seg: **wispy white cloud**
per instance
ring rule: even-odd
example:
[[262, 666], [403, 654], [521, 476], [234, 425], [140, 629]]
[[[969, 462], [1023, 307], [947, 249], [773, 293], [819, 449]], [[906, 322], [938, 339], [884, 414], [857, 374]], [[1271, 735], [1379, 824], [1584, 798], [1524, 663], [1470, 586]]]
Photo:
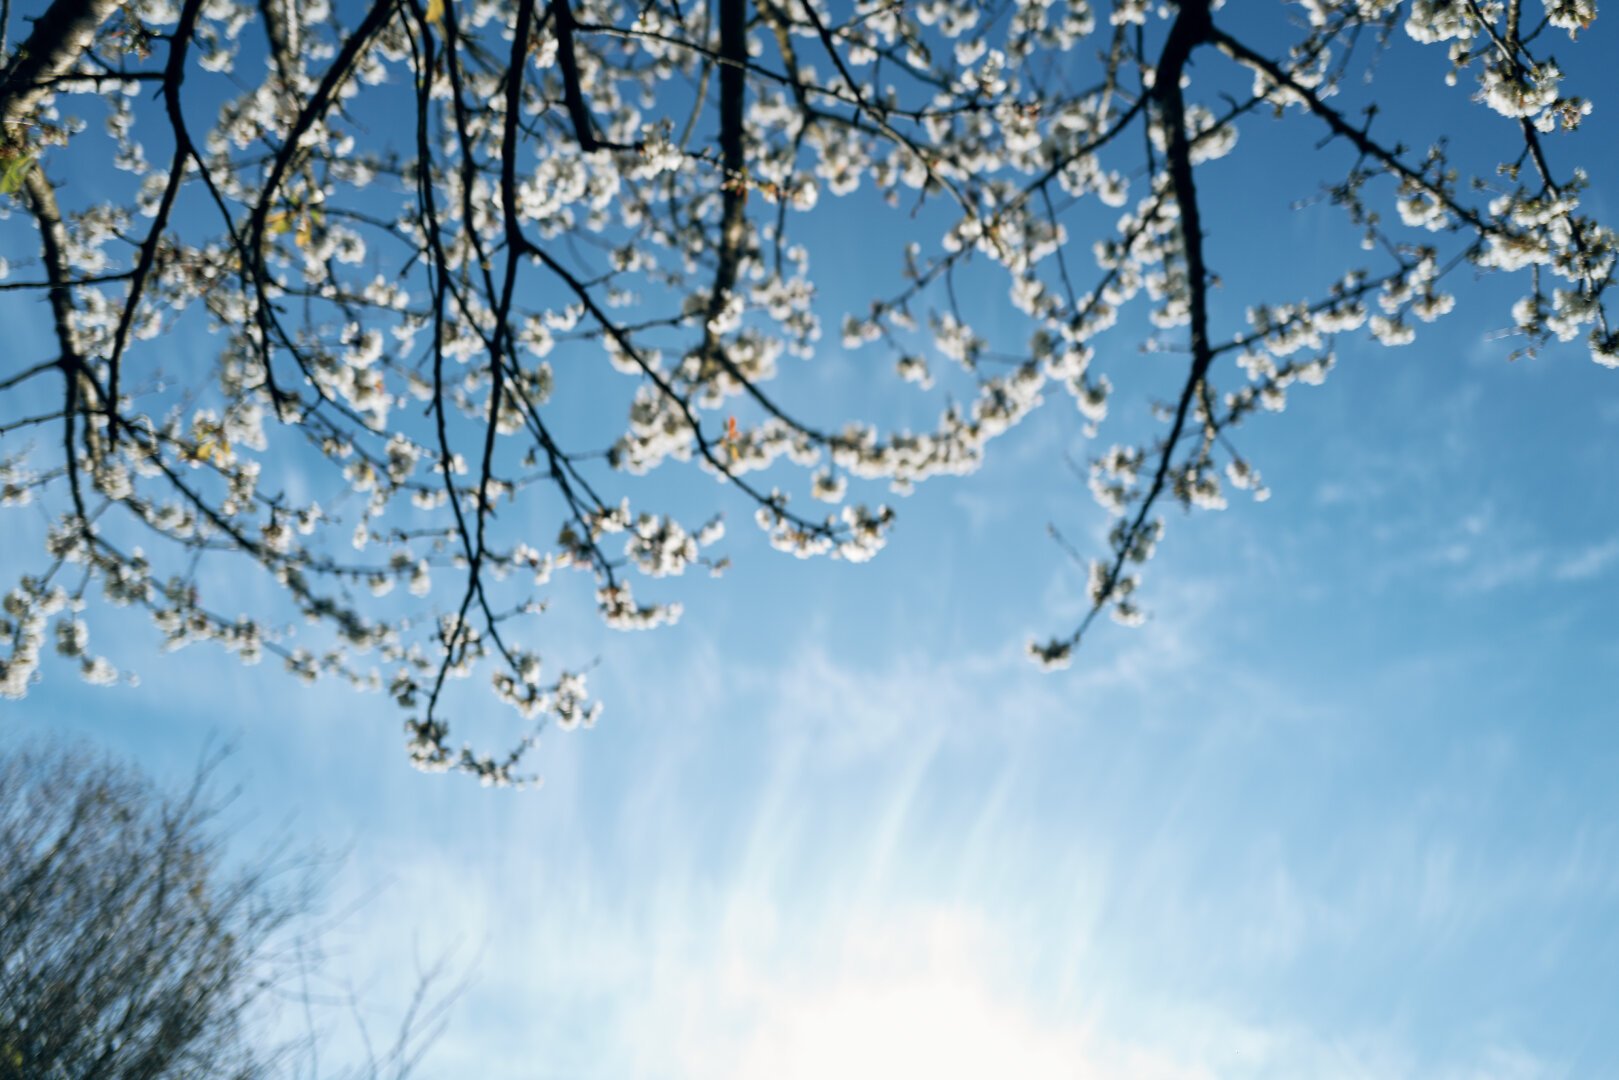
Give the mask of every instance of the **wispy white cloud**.
[[[1409, 826], [1399, 809], [1346, 821], [1321, 854], [1300, 848], [1280, 821], [1272, 841], [1250, 846], [1205, 819], [1231, 769], [1281, 739], [1291, 760], [1346, 719], [1322, 714], [1251, 675], [1219, 676], [1196, 660], [1109, 680], [1014, 678], [1011, 654], [918, 657], [880, 668], [835, 663], [824, 648], [809, 643], [781, 668], [725, 666], [723, 679], [697, 665], [659, 686], [673, 706], [640, 741], [618, 745], [619, 781], [592, 771], [590, 741], [569, 743], [559, 781], [538, 795], [503, 801], [484, 828], [458, 828], [462, 844], [447, 843], [434, 813], [401, 809], [403, 837], [426, 825], [420, 845], [382, 847], [365, 872], [392, 871], [397, 907], [378, 912], [370, 954], [402, 962], [397, 927], [428, 917], [421, 949], [454, 939], [483, 943], [483, 971], [426, 1076], [715, 1079], [988, 1075], [1182, 1080], [1236, 1076], [1527, 1078], [1558, 1073], [1501, 1031], [1487, 1031], [1463, 1053], [1303, 1007], [1272, 1013], [1234, 987], [1332, 960], [1348, 972], [1369, 940], [1462, 940], [1514, 912], [1604, 891], [1601, 836], [1536, 861], [1487, 859], [1437, 821]], [[1203, 683], [1211, 697], [1196, 720], [1148, 742], [1108, 735], [1140, 723], [1107, 705], [1148, 694], [1178, 697], [1171, 675]], [[702, 709], [717, 679], [743, 698], [768, 687], [770, 709], [740, 718]], [[1506, 775], [1516, 760], [1506, 751], [1456, 763], [1471, 778]], [[718, 746], [732, 757], [722, 773], [704, 756]], [[1431, 799], [1455, 798], [1440, 775]]]
[[[291, 697], [282, 738], [305, 754], [306, 813], [365, 831], [353, 880], [393, 882], [345, 941], [345, 955], [382, 985], [408, 985], [415, 959], [455, 945], [479, 951], [481, 972], [423, 1077], [750, 1079], [754, 1077], [968, 1075], [1200, 1078], [1237, 1076], [1518, 1077], [1556, 1074], [1501, 1029], [1483, 1029], [1464, 1051], [1323, 1007], [1298, 981], [1328, 971], [1376, 984], [1413, 953], [1448, 942], [1481, 948], [1501, 922], [1612, 894], [1611, 836], [1596, 831], [1515, 859], [1481, 848], [1466, 817], [1433, 812], [1461, 791], [1504, 798], [1490, 782], [1517, 767], [1510, 748], [1465, 760], [1417, 798], [1364, 757], [1382, 719], [1314, 693], [1287, 653], [1244, 657], [1215, 647], [1238, 618], [1230, 589], [1155, 565], [1149, 628], [1097, 635], [1090, 663], [1056, 678], [1036, 675], [1013, 643], [989, 652], [887, 649], [880, 657], [839, 656], [837, 626], [817, 624], [783, 662], [749, 660], [682, 630], [681, 646], [625, 661], [640, 676], [597, 731], [545, 742], [546, 789], [514, 798], [413, 775], [377, 748], [397, 749], [396, 718], [378, 701], [387, 736], [352, 721], [353, 698], [334, 690]], [[1409, 697], [1408, 683], [1453, 677], [1432, 654], [1387, 663], [1375, 703]], [[1082, 587], [1064, 568], [1050, 591], [1058, 609]], [[230, 683], [213, 696], [238, 699], [259, 684]], [[220, 712], [201, 687], [186, 709]], [[1456, 544], [1491, 535], [1461, 524]]]
[[[1462, 546], [1445, 549], [1446, 558], [1459, 568], [1459, 573], [1452, 583], [1456, 590], [1463, 593], [1487, 593], [1510, 586], [1533, 582], [1541, 577], [1547, 558], [1545, 551], [1534, 549], [1508, 551], [1494, 550], [1478, 553]], [[1460, 557], [1450, 559], [1453, 554]]]
[[1619, 537], [1602, 543], [1594, 544], [1566, 556], [1557, 562], [1552, 571], [1553, 578], [1563, 581], [1584, 581], [1600, 575], [1619, 558]]

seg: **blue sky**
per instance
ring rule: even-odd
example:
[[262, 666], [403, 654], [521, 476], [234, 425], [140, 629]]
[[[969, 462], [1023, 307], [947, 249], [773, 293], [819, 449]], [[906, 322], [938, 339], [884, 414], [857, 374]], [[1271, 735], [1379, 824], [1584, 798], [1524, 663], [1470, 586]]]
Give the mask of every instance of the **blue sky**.
[[[1069, 672], [1041, 676], [1021, 654], [1026, 639], [1063, 629], [1083, 611], [1084, 577], [1044, 535], [1047, 520], [1097, 551], [1108, 522], [1061, 458], [1093, 452], [1068, 401], [1054, 401], [998, 444], [977, 477], [931, 482], [907, 500], [888, 548], [870, 565], [800, 562], [767, 551], [733, 500], [728, 576], [683, 589], [684, 621], [647, 635], [614, 635], [579, 607], [548, 615], [553, 642], [602, 662], [591, 677], [607, 708], [596, 729], [541, 739], [536, 792], [493, 792], [409, 769], [392, 703], [234, 663], [204, 648], [162, 656], [144, 631], [118, 635], [116, 661], [141, 673], [139, 688], [89, 688], [51, 659], [33, 696], [5, 707], [8, 735], [89, 736], [168, 778], [184, 777], [208, 740], [229, 739], [247, 841], [284, 827], [350, 856], [333, 887], [336, 900], [377, 893], [333, 932], [333, 979], [354, 981], [377, 1025], [396, 1017], [415, 963], [450, 950], [475, 976], [421, 1072], [426, 1077], [1245, 1077], [1580, 1077], [1619, 1075], [1619, 502], [1619, 381], [1574, 345], [1509, 365], [1503, 285], [1461, 282], [1458, 311], [1397, 351], [1345, 340], [1327, 385], [1295, 392], [1285, 413], [1251, 422], [1241, 441], [1275, 493], [1270, 502], [1172, 520], [1145, 582], [1146, 626], [1093, 632]], [[1332, 273], [1338, 231], [1319, 214], [1277, 212], [1314, 180], [1277, 181], [1290, 152], [1257, 121], [1234, 156], [1206, 169], [1208, 199], [1269, 218], [1211, 215], [1211, 259], [1237, 285]], [[835, 408], [872, 374], [827, 342], [832, 361], [796, 374], [811, 405]], [[1119, 382], [1168, 373], [1121, 329], [1105, 340]], [[870, 208], [848, 210], [820, 238], [829, 267], [850, 256]], [[1613, 155], [1592, 162], [1594, 203], [1614, 210]], [[1141, 398], [1119, 398], [1117, 423], [1141, 424]], [[30, 541], [26, 524], [0, 539], [0, 557]]]
[[930, 1059], [1030, 1053], [1025, 1076], [1602, 1076], [1619, 1066], [1616, 817], [1619, 517], [1607, 492], [1619, 439], [1619, 393], [1603, 393], [1582, 356], [1550, 356], [1532, 365], [1445, 360], [1420, 350], [1354, 352], [1321, 390], [1267, 426], [1273, 500], [1179, 523], [1152, 571], [1148, 626], [1099, 634], [1073, 671], [1042, 677], [1021, 658], [1019, 631], [1076, 608], [1083, 583], [1044, 542], [1035, 520], [1054, 500], [1091, 515], [1072, 482], [1031, 483], [1017, 441], [976, 482], [927, 488], [908, 503], [909, 523], [873, 565], [802, 564], [751, 552], [732, 576], [692, 595], [683, 625], [647, 636], [602, 638], [604, 721], [594, 730], [542, 741], [543, 789], [517, 795], [412, 773], [402, 759], [393, 709], [328, 687], [297, 688], [271, 667], [241, 669], [198, 651], [142, 660], [139, 689], [93, 689], [52, 671], [34, 697], [7, 710], [22, 730], [86, 733], [171, 776], [183, 773], [207, 737], [230, 737], [250, 816], [352, 851], [337, 892], [382, 891], [338, 931], [339, 976], [366, 986], [381, 1018], [414, 957], [453, 947], [477, 972], [425, 1074], [527, 1077], [870, 1075], [840, 1052], [914, 1071]]

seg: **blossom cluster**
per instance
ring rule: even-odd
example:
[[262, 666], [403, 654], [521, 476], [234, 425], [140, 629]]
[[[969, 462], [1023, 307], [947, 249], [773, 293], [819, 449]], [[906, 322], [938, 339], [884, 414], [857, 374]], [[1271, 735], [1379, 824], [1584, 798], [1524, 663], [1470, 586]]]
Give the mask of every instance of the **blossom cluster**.
[[[1545, 0], [1543, 24], [1506, 2], [1310, 0], [1281, 52], [1244, 43], [1244, 14], [1216, 4], [1015, 0], [995, 15], [973, 0], [670, 4], [386, 0], [351, 13], [321, 1], [140, 0], [94, 6], [104, 21], [86, 40], [31, 41], [38, 84], [0, 88], [0, 231], [31, 235], [39, 258], [0, 261], [11, 287], [48, 299], [54, 352], [0, 383], [0, 508], [44, 506], [50, 522], [38, 565], [21, 570], [0, 617], [0, 693], [26, 694], [50, 648], [96, 683], [117, 679], [114, 663], [88, 651], [96, 601], [144, 609], [166, 648], [211, 642], [251, 664], [270, 654], [299, 680], [334, 678], [389, 695], [406, 714], [407, 751], [417, 766], [510, 784], [542, 727], [585, 728], [601, 714], [581, 674], [540, 653], [540, 617], [576, 572], [608, 627], [646, 630], [681, 618], [674, 580], [695, 566], [720, 573], [721, 518], [636, 478], [694, 464], [755, 519], [770, 546], [795, 556], [867, 561], [885, 547], [900, 512], [867, 494], [975, 472], [998, 441], [1054, 399], [1093, 437], [1118, 418], [1119, 326], [1146, 326], [1145, 352], [1188, 357], [1157, 411], [1163, 431], [1093, 456], [1088, 483], [1112, 522], [1108, 558], [1087, 560], [1090, 610], [1079, 630], [1030, 649], [1044, 667], [1066, 666], [1093, 615], [1141, 623], [1142, 569], [1163, 536], [1159, 499], [1218, 510], [1233, 489], [1266, 498], [1259, 468], [1233, 442], [1239, 423], [1326, 379], [1345, 333], [1400, 347], [1454, 309], [1457, 268], [1519, 275], [1512, 320], [1526, 350], [1582, 339], [1596, 362], [1619, 367], [1619, 334], [1606, 312], [1619, 241], [1593, 211], [1589, 178], [1546, 147], [1579, 137], [1593, 105], [1552, 58], [1546, 35], [1575, 37], [1596, 18], [1595, 0]], [[1206, 163], [1245, 153], [1242, 128], [1267, 114], [1352, 150], [1353, 166], [1325, 190], [1355, 234], [1343, 271], [1314, 293], [1227, 301], [1209, 268], [1196, 181]], [[1489, 134], [1463, 158], [1441, 139], [1412, 151], [1336, 105], [1340, 81], [1375, 64], [1349, 50], [1361, 39], [1473, 97]], [[879, 398], [833, 412], [799, 369], [810, 360], [830, 379], [871, 358], [929, 403], [920, 424], [895, 423]], [[446, 716], [462, 682], [479, 673], [526, 727], [506, 755], [453, 744]], [[863, 251], [865, 303], [835, 311], [812, 265], [832, 235], [904, 236], [892, 250]], [[822, 228], [872, 204], [895, 207], [881, 230]], [[109, 165], [94, 191], [53, 178]], [[62, 399], [42, 412], [40, 386], [60, 375]], [[34, 427], [61, 436], [22, 446]]]

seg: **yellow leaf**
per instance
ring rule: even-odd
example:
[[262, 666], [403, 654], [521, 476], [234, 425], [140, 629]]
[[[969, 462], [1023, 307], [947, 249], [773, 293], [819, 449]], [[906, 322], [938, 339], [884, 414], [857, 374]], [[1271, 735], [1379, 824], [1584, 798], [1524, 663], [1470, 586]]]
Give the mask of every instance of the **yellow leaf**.
[[195, 460], [219, 466], [228, 465], [231, 459], [229, 441], [222, 436], [217, 439], [210, 439], [200, 443], [196, 448], [193, 455]]
[[265, 230], [270, 235], [278, 235], [289, 231], [291, 227], [289, 213], [285, 211], [280, 211], [268, 215], [265, 220]]
[[427, 23], [435, 25], [442, 20], [444, 14], [445, 4], [445, 0], [428, 0], [425, 18]]
[[199, 419], [193, 426], [194, 447], [190, 450], [188, 456], [193, 462], [213, 464], [217, 466], [228, 465], [231, 459], [231, 447], [221, 425], [208, 419]]

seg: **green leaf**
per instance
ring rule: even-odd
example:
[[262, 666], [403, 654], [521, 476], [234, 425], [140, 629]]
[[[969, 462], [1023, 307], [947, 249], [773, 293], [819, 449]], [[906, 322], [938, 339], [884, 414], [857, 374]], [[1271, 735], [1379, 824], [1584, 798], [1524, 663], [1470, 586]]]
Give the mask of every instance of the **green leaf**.
[[0, 157], [0, 194], [11, 195], [20, 189], [35, 161], [34, 155], [30, 153], [14, 153]]

